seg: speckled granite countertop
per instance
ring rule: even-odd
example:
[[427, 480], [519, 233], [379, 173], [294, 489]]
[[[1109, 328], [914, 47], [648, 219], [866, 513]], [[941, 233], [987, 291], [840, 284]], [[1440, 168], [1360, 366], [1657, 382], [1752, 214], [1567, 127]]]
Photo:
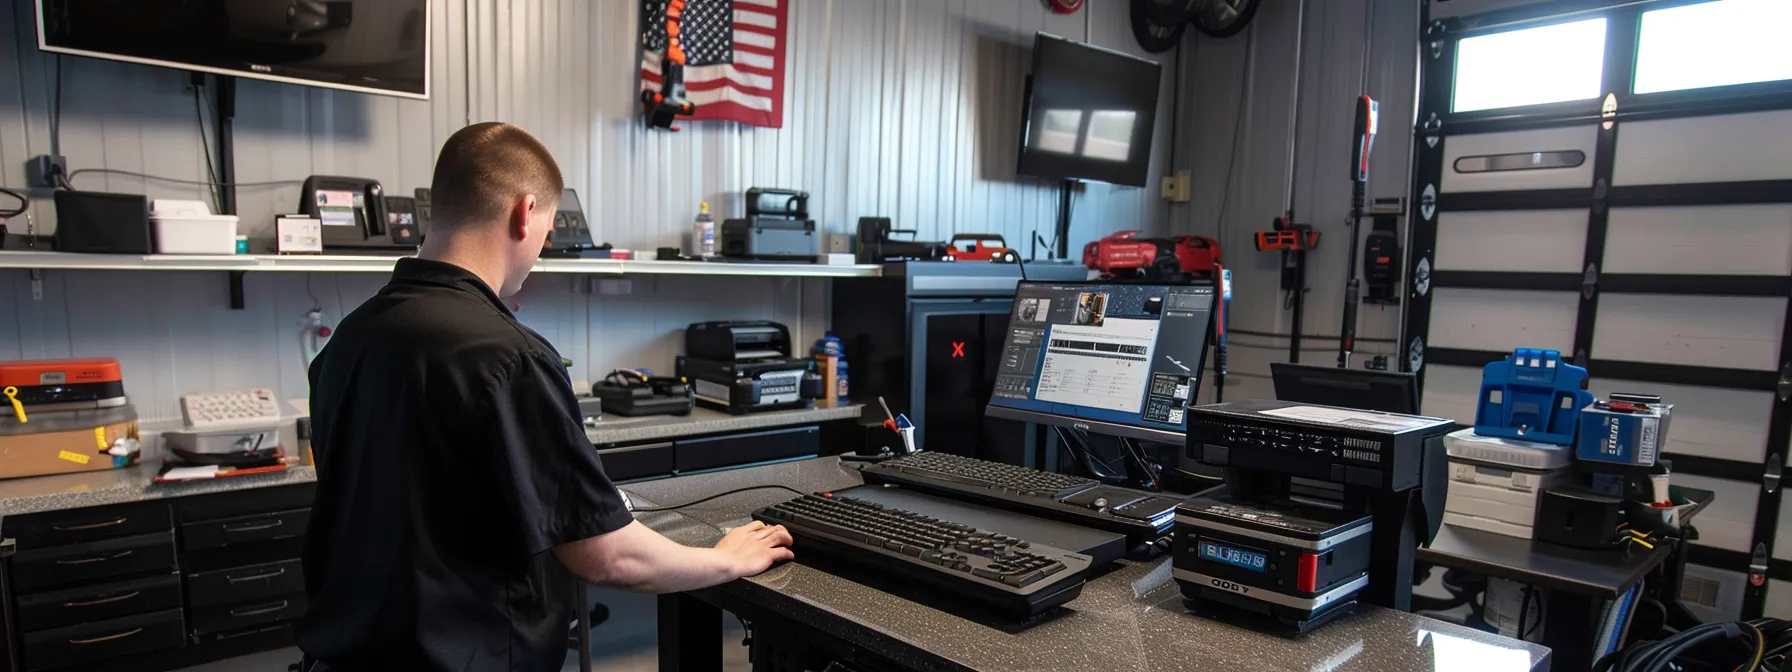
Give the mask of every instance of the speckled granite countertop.
[[855, 404], [836, 408], [816, 408], [735, 415], [700, 407], [696, 408], [687, 416], [648, 416], [634, 418], [609, 414], [594, 427], [587, 427], [586, 436], [596, 445], [623, 443], [684, 436], [754, 430], [852, 419], [858, 417], [860, 406]]
[[[1148, 562], [1121, 561], [1120, 567], [1091, 581], [1060, 616], [1025, 628], [975, 621], [796, 562], [780, 565], [760, 575], [700, 592], [769, 606], [785, 616], [902, 663], [924, 669], [964, 669], [986, 671], [1053, 670], [1372, 670], [1383, 672], [1448, 670], [1513, 671], [1548, 669], [1549, 649], [1410, 614], [1370, 606], [1297, 639], [1268, 635], [1187, 614], [1165, 558]], [[840, 489], [861, 483], [858, 474], [829, 457], [624, 486], [637, 506], [675, 504], [750, 484], [784, 484], [806, 491]], [[641, 521], [682, 543], [708, 545], [720, 537], [720, 528], [746, 523], [750, 511], [791, 497], [785, 490], [758, 490], [727, 497], [676, 512], [641, 514]]]
[[92, 472], [0, 480], [0, 526], [7, 516], [86, 507], [314, 482], [316, 478], [315, 468], [307, 466], [293, 467], [281, 472], [168, 484], [153, 483], [160, 464], [144, 464], [131, 468]]

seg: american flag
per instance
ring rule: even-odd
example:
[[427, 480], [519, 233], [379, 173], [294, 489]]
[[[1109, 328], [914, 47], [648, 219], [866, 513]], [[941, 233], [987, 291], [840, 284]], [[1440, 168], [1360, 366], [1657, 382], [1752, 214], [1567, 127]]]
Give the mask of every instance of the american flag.
[[[679, 33], [688, 58], [683, 77], [688, 99], [697, 106], [693, 120], [732, 120], [746, 124], [775, 128], [782, 128], [783, 75], [787, 37], [787, 0], [687, 0]], [[668, 0], [643, 0], [643, 30], [642, 91], [659, 91], [661, 83], [661, 63], [666, 42], [665, 17]]]

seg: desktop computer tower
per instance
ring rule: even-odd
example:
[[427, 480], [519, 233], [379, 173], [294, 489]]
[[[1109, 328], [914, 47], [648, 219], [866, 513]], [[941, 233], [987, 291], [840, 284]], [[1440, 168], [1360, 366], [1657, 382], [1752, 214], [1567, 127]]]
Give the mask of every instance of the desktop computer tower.
[[[882, 277], [835, 280], [832, 296], [832, 330], [843, 342], [851, 369], [851, 397], [855, 402], [874, 405], [881, 395], [893, 412], [906, 414], [917, 425], [916, 444], [919, 448], [1016, 464], [1031, 463], [1031, 443], [1026, 423], [985, 417], [984, 411], [993, 389], [1016, 286], [1022, 278], [1019, 265], [978, 262], [905, 262], [886, 264]], [[1083, 267], [1066, 264], [1033, 263], [1025, 266], [1028, 280], [1083, 280], [1088, 273]]]

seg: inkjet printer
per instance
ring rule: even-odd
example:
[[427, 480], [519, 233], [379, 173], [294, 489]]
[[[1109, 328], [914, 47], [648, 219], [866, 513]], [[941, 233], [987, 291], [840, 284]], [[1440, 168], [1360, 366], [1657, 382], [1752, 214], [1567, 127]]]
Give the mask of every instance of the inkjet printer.
[[1213, 493], [1183, 502], [1176, 511], [1173, 575], [1198, 615], [1305, 632], [1353, 609], [1357, 600], [1402, 611], [1409, 611], [1415, 550], [1435, 537], [1443, 516], [1448, 472], [1443, 437], [1453, 429], [1450, 420], [1279, 401], [1249, 400], [1189, 408], [1186, 448], [1181, 460], [1225, 467], [1225, 486]]
[[711, 322], [691, 324], [685, 332], [685, 355], [677, 359], [677, 375], [691, 380], [697, 403], [734, 414], [808, 407], [817, 384], [806, 380], [806, 376], [820, 377], [810, 373], [808, 360], [792, 358], [792, 345], [788, 327], [768, 320], [767, 321]]

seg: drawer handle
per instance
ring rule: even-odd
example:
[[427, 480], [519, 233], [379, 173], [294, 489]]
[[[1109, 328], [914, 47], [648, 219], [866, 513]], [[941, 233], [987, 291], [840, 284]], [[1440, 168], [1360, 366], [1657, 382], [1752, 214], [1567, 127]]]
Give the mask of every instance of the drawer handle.
[[131, 591], [133, 592], [115, 596], [93, 600], [72, 602], [66, 602], [61, 606], [70, 608], [75, 607], [86, 607], [118, 602], [134, 598], [140, 596], [140, 591]]
[[229, 614], [234, 617], [239, 617], [256, 615], [275, 612], [287, 608], [291, 602], [284, 600], [274, 604], [264, 607], [232, 609]]
[[108, 556], [99, 556], [74, 560], [57, 560], [54, 564], [63, 565], [83, 565], [107, 561], [121, 558], [129, 556], [133, 554], [135, 550], [127, 550]]
[[226, 578], [229, 583], [236, 583], [255, 580], [266, 579], [280, 576], [287, 572], [285, 568], [279, 568], [272, 571], [253, 575], [238, 577], [226, 575]]
[[79, 531], [97, 529], [121, 525], [127, 522], [128, 517], [117, 517], [117, 518], [107, 521], [74, 525], [54, 525], [50, 528], [55, 531]]
[[71, 639], [67, 642], [72, 645], [81, 645], [101, 643], [125, 638], [142, 632], [143, 628], [140, 627], [132, 630], [112, 635], [86, 639]]
[[284, 525], [284, 519], [275, 519], [268, 522], [232, 525], [228, 524], [221, 527], [221, 531], [234, 533], [241, 532], [249, 532], [275, 528]]
[[275, 625], [267, 627], [251, 630], [217, 635], [216, 639], [220, 641], [225, 640], [248, 636], [257, 635], [280, 630], [288, 626], [285, 625]]

